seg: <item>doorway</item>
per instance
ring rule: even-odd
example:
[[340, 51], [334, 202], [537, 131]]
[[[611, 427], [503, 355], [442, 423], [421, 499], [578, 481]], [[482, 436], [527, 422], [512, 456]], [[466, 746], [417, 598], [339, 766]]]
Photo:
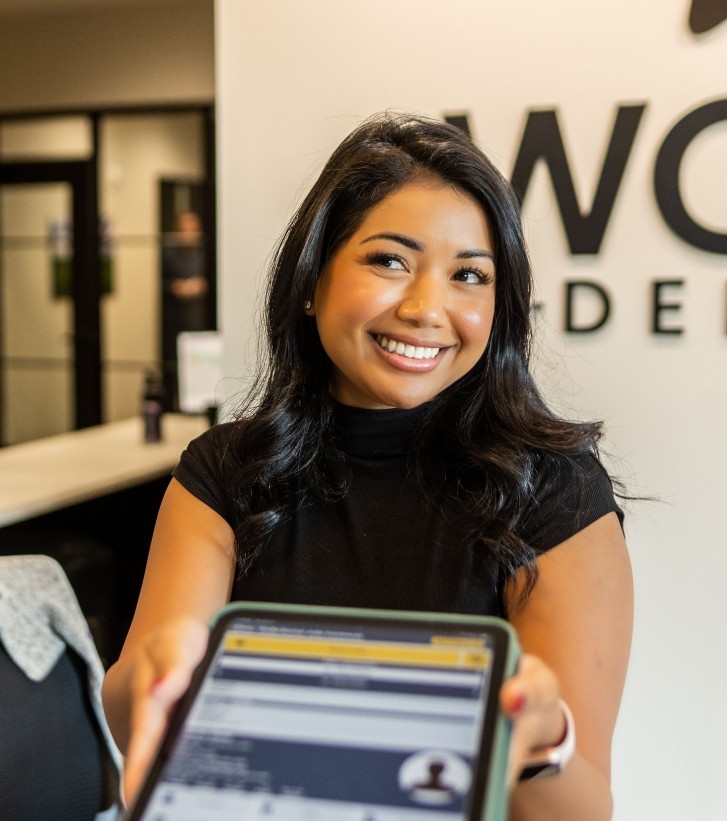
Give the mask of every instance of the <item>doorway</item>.
[[8, 445], [97, 424], [102, 420], [100, 327], [99, 314], [100, 274], [95, 165], [90, 161], [0, 163], [0, 444]]
[[182, 178], [160, 179], [159, 199], [160, 203], [159, 226], [162, 239], [161, 264], [161, 353], [165, 398], [167, 409], [176, 411], [180, 409], [178, 353], [179, 334], [191, 331], [209, 331], [215, 328], [214, 306], [216, 301], [213, 278], [208, 278], [207, 271], [214, 269], [213, 242], [208, 241], [210, 227], [205, 224], [210, 193], [208, 185], [196, 179]]
[[166, 367], [163, 347], [162, 250], [170, 228], [160, 224], [161, 199], [169, 181], [193, 187], [205, 235], [205, 271], [208, 281], [207, 326], [216, 328], [216, 285], [214, 164], [214, 114], [212, 106], [200, 104], [28, 114], [0, 114], [0, 447], [83, 427], [138, 415], [145, 376], [151, 370], [162, 373]]

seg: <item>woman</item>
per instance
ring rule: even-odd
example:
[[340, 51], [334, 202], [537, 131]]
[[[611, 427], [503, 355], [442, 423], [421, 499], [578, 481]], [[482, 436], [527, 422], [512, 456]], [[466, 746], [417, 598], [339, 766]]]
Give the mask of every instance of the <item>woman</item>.
[[[229, 598], [441, 611], [479, 612], [505, 616], [517, 628], [525, 655], [519, 673], [502, 686], [501, 706], [514, 722], [510, 772], [512, 818], [595, 819], [611, 817], [610, 746], [627, 665], [633, 613], [630, 567], [610, 480], [594, 455], [600, 426], [561, 421], [543, 403], [528, 371], [531, 275], [515, 198], [508, 184], [466, 135], [447, 125], [422, 118], [387, 114], [368, 119], [338, 147], [289, 225], [273, 261], [267, 297], [266, 328], [269, 350], [240, 421], [214, 428], [186, 450], [162, 504], [135, 617], [119, 661], [108, 671], [104, 694], [109, 723], [127, 754], [127, 796], [135, 792], [172, 706], [183, 691], [206, 643], [205, 622]], [[566, 703], [578, 729], [577, 749], [557, 776], [516, 783], [529, 757], [573, 737]]]

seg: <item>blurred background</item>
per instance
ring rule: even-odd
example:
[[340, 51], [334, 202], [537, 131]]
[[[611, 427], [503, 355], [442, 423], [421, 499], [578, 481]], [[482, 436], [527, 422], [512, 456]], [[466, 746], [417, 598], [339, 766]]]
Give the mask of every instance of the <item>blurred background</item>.
[[[179, 330], [205, 330], [215, 328], [216, 272], [215, 237], [213, 3], [209, 0], [2, 0], [0, 7], [0, 444], [14, 444], [77, 428], [136, 415], [145, 373], [151, 369], [163, 376], [170, 410], [176, 405], [174, 337]], [[194, 268], [205, 278], [204, 293], [191, 298], [174, 291], [173, 270], [163, 271], [165, 260], [189, 279]], [[176, 222], [182, 213], [196, 215], [198, 226], [191, 243]]]

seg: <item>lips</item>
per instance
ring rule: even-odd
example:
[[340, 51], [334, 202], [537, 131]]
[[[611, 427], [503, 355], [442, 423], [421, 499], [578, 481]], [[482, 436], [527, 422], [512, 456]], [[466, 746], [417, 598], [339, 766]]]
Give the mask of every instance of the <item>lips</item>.
[[395, 353], [406, 358], [420, 360], [434, 359], [439, 353], [441, 348], [437, 347], [419, 346], [406, 343], [402, 341], [390, 338], [382, 334], [376, 334], [374, 338], [379, 346], [390, 353]]

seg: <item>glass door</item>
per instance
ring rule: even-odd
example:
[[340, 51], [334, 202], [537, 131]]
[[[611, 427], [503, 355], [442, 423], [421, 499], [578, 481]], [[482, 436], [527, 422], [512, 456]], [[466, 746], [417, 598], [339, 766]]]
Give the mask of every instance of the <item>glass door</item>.
[[72, 190], [67, 182], [0, 186], [0, 346], [2, 366], [0, 370], [0, 427], [3, 444], [14, 444], [70, 430], [74, 425], [73, 302], [69, 287], [72, 273]]
[[[194, 105], [172, 110], [166, 108], [0, 117], [0, 446], [137, 415], [146, 373], [151, 370], [168, 377], [167, 402], [169, 409], [177, 408], [175, 331], [215, 328], [216, 282], [214, 187], [214, 116], [211, 107]], [[200, 227], [193, 256], [203, 270], [204, 294], [173, 314], [178, 323], [168, 322], [171, 287], [165, 282], [165, 251], [185, 243], [176, 221], [192, 211], [197, 215]], [[197, 309], [193, 323], [187, 321], [192, 308]]]
[[88, 163], [54, 163], [0, 164], [0, 445], [17, 444], [100, 422], [100, 360], [98, 324], [98, 280], [94, 281], [98, 255], [88, 250], [98, 247], [98, 228], [87, 215], [95, 213], [94, 202], [89, 202]]

